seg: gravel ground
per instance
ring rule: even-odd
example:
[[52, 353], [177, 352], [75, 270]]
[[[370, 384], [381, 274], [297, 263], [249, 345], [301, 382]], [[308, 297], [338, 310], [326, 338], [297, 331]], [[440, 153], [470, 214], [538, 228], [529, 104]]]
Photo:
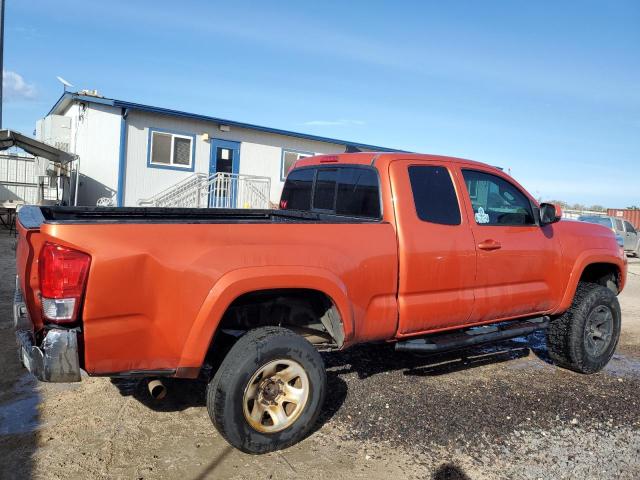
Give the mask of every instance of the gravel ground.
[[141, 382], [90, 378], [78, 384], [37, 384], [17, 363], [11, 318], [14, 266], [12, 239], [2, 232], [0, 241], [0, 478], [245, 478], [249, 479], [322, 478], [346, 479], [429, 478], [437, 479], [640, 478], [640, 261], [630, 259], [629, 285], [620, 298], [623, 310], [623, 334], [616, 355], [605, 371], [587, 377], [549, 365], [542, 335], [534, 335], [486, 348], [438, 357], [398, 354], [386, 346], [361, 346], [342, 353], [325, 355], [329, 376], [329, 393], [321, 420], [312, 436], [286, 451], [260, 456], [248, 456], [228, 447], [212, 427], [204, 406], [204, 384], [170, 381], [168, 399], [158, 404], [149, 399]]

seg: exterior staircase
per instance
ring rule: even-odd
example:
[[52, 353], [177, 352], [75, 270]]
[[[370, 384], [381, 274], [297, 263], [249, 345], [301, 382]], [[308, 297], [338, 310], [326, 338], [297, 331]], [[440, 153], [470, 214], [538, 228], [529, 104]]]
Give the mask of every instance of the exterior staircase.
[[210, 208], [240, 208], [263, 209], [271, 208], [270, 197], [270, 178], [267, 177], [219, 172], [212, 175], [201, 173], [196, 173], [186, 178], [174, 185], [150, 197], [139, 201], [138, 206], [157, 207]]

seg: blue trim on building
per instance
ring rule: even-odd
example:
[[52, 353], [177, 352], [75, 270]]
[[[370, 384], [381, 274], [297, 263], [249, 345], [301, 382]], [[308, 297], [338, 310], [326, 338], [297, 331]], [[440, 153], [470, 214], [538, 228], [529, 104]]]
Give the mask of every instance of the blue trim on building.
[[52, 114], [60, 109], [63, 102], [63, 100], [69, 100], [72, 95], [68, 92], [64, 92], [58, 99], [47, 114], [44, 116], [48, 116]]
[[274, 134], [333, 144], [342, 145], [368, 151], [397, 152], [402, 150], [394, 149], [331, 138], [278, 129], [224, 119], [181, 111], [157, 107], [118, 100], [89, 96], [71, 92], [65, 92], [51, 109], [48, 114], [56, 113], [64, 108], [71, 102], [75, 100], [124, 108], [131, 110], [137, 110], [171, 116], [205, 121], [259, 131]]
[[[147, 159], [147, 168], [151, 168], [169, 170], [188, 172], [194, 172], [195, 168], [195, 159], [196, 135], [191, 133], [164, 129], [152, 127], [148, 127]], [[189, 167], [180, 167], [173, 165], [164, 165], [155, 163], [151, 163], [151, 140], [153, 132], [158, 132], [170, 134], [190, 137], [192, 138], [191, 151], [191, 163]]]
[[308, 152], [296, 150], [288, 148], [282, 148], [281, 151], [280, 177], [280, 181], [285, 181], [286, 177], [286, 173], [285, 175], [283, 171], [284, 169], [284, 158], [285, 152], [289, 152], [306, 155], [313, 156], [317, 154], [314, 152]]
[[126, 156], [127, 128], [127, 124], [126, 120], [128, 115], [128, 109], [123, 108], [121, 114], [120, 137], [119, 153], [118, 172], [118, 178], [116, 198], [118, 207], [124, 206], [124, 197], [126, 169]]

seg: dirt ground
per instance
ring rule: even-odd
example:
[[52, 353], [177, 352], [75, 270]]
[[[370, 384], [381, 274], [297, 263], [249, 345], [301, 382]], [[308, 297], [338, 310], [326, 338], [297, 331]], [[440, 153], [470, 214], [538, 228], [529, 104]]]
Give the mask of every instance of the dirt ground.
[[623, 333], [616, 355], [605, 371], [587, 377], [549, 365], [542, 335], [536, 335], [454, 355], [431, 357], [399, 354], [386, 347], [358, 347], [342, 353], [325, 355], [329, 376], [329, 395], [320, 421], [311, 437], [286, 451], [260, 456], [246, 455], [229, 447], [214, 430], [204, 406], [204, 384], [171, 381], [167, 400], [157, 403], [150, 400], [141, 382], [91, 378], [77, 384], [37, 384], [18, 363], [13, 332], [11, 302], [14, 285], [13, 238], [0, 231], [0, 478], [169, 478], [194, 479], [217, 478], [258, 479], [331, 478], [337, 480], [405, 478], [436, 479], [640, 478], [640, 261], [631, 258], [628, 285], [620, 297], [623, 314]]

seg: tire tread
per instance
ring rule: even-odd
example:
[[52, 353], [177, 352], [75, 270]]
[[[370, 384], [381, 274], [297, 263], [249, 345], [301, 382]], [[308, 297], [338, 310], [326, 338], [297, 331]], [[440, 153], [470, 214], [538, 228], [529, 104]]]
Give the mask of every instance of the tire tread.
[[[619, 336], [619, 303], [614, 293], [608, 288], [598, 284], [586, 282], [579, 282], [572, 304], [568, 310], [558, 318], [551, 322], [547, 331], [547, 348], [550, 357], [556, 365], [568, 369], [581, 373], [593, 373], [604, 367], [612, 355]], [[606, 299], [614, 308], [614, 338], [608, 352], [601, 359], [596, 362], [591, 361], [586, 355], [584, 347], [583, 332], [584, 322], [591, 309], [592, 304], [602, 299]]]
[[[257, 351], [273, 337], [290, 337], [292, 346], [297, 343], [300, 347], [307, 349], [308, 353], [317, 357], [317, 362], [322, 368], [321, 383], [326, 382], [326, 375], [321, 357], [312, 345], [307, 342], [304, 338], [288, 329], [280, 327], [268, 326], [254, 329], [249, 331], [238, 340], [225, 357], [207, 388], [207, 409], [212, 422], [222, 437], [230, 444], [248, 453], [264, 453], [268, 451], [285, 448], [297, 442], [302, 438], [295, 436], [287, 441], [279, 440], [271, 447], [258, 447], [250, 442], [241, 445], [237, 443], [229, 433], [228, 428], [234, 426], [229, 419], [225, 410], [225, 405], [228, 393], [227, 388], [234, 384], [234, 378], [238, 373], [238, 367], [247, 357], [248, 352]], [[324, 400], [325, 388], [319, 385], [320, 407]], [[319, 409], [313, 416], [314, 423], [319, 413]], [[307, 433], [308, 429], [304, 429], [302, 437]]]

